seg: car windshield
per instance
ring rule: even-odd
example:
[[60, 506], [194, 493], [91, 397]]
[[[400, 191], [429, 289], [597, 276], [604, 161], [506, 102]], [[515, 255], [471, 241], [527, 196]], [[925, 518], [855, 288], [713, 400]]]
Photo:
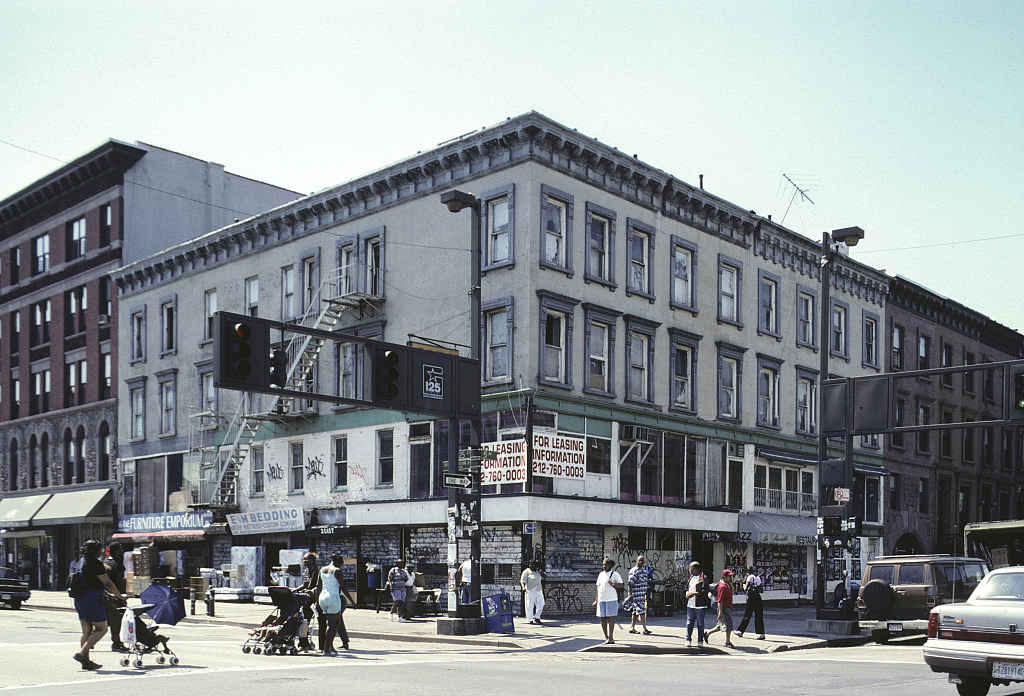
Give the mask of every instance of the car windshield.
[[17, 577], [15, 573], [12, 569], [8, 568], [0, 568], [0, 578], [5, 579], [14, 579]]
[[996, 574], [988, 575], [977, 588], [970, 599], [975, 600], [1024, 601], [1024, 569], [1020, 572]]

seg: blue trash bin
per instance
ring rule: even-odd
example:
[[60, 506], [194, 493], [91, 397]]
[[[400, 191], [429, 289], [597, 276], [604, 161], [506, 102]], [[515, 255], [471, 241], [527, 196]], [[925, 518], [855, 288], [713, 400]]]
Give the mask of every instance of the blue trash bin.
[[493, 633], [514, 633], [514, 627], [511, 600], [502, 588], [500, 594], [482, 597], [482, 611], [487, 631]]

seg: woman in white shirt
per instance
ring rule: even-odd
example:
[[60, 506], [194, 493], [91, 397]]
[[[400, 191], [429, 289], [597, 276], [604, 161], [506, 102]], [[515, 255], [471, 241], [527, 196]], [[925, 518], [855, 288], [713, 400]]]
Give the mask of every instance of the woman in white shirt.
[[624, 588], [622, 579], [618, 572], [613, 570], [616, 562], [610, 558], [605, 558], [603, 562], [603, 570], [598, 576], [596, 584], [597, 595], [594, 605], [597, 611], [597, 616], [601, 618], [602, 631], [606, 639], [605, 644], [614, 644], [613, 635], [615, 621], [618, 611], [618, 591]]

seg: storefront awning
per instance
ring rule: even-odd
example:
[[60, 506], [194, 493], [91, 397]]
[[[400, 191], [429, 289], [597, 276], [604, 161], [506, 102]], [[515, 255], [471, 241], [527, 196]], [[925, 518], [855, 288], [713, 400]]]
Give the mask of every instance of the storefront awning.
[[883, 467], [859, 463], [854, 462], [852, 467], [854, 472], [865, 475], [872, 476], [888, 476], [889, 474]]
[[47, 493], [35, 495], [7, 497], [0, 500], [0, 528], [28, 527], [33, 517], [52, 495]]
[[766, 513], [747, 513], [738, 515], [737, 531], [741, 537], [748, 535], [750, 540], [756, 543], [791, 545], [814, 545], [816, 541], [816, 518]]
[[127, 533], [116, 533], [112, 535], [112, 540], [124, 542], [143, 543], [149, 543], [157, 541], [180, 542], [184, 543], [201, 541], [205, 539], [205, 534], [203, 530], [175, 530], [171, 531]]
[[757, 455], [767, 460], [784, 463], [806, 466], [816, 466], [818, 462], [817, 456], [789, 452], [785, 451], [759, 447], [756, 451]]
[[112, 490], [105, 488], [84, 490], [55, 493], [39, 510], [32, 518], [33, 525], [73, 524], [85, 522], [89, 517], [100, 516], [111, 517], [110, 501], [112, 497]]

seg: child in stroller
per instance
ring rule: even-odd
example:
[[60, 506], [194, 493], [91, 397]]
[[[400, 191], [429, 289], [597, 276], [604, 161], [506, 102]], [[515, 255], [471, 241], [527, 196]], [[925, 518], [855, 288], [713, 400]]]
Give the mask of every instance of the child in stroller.
[[302, 610], [303, 606], [310, 604], [311, 596], [305, 593], [294, 593], [290, 588], [282, 586], [269, 586], [268, 594], [275, 607], [274, 612], [267, 616], [258, 628], [251, 630], [242, 647], [243, 653], [264, 654], [268, 655], [279, 654], [298, 654], [300, 648], [296, 645], [308, 636], [308, 625]]
[[[130, 653], [122, 657], [120, 661], [121, 666], [127, 667], [130, 663], [137, 668], [141, 668], [143, 664], [142, 656], [150, 653], [157, 653], [157, 663], [162, 665], [166, 661], [173, 665], [178, 665], [178, 658], [167, 646], [168, 637], [158, 633], [146, 623], [149, 617], [144, 614], [152, 605], [145, 605], [137, 607], [126, 607], [123, 612], [132, 612], [135, 618], [135, 643], [124, 642]], [[127, 615], [123, 623], [127, 620]]]

